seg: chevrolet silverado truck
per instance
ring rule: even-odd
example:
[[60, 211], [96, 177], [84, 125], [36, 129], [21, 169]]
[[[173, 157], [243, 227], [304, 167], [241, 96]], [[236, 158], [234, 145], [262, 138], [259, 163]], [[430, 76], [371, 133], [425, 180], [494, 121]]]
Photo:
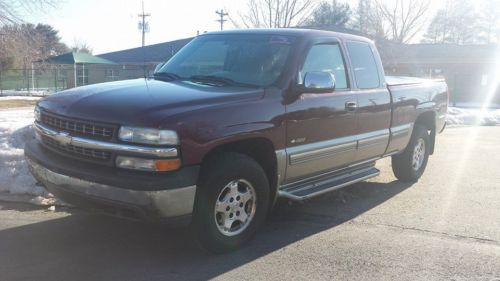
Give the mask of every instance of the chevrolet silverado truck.
[[417, 181], [423, 174], [429, 157], [434, 151], [436, 135], [444, 129], [448, 100], [448, 91], [445, 81], [386, 76], [374, 42], [362, 37], [332, 32], [295, 29], [271, 29], [267, 30], [238, 30], [203, 34], [195, 38], [155, 72], [152, 77], [92, 85], [67, 90], [42, 99], [35, 108], [35, 123], [36, 139], [26, 144], [25, 155], [32, 174], [50, 193], [73, 205], [110, 212], [121, 216], [189, 224], [196, 239], [207, 249], [218, 252], [234, 249], [251, 238], [279, 198], [300, 201], [379, 175], [374, 163], [379, 159], [391, 156], [394, 175], [401, 181]]

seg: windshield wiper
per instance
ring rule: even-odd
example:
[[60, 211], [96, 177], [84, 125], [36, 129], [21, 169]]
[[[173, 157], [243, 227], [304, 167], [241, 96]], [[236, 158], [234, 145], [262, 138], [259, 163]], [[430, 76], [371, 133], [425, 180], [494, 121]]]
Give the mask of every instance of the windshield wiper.
[[256, 88], [260, 86], [252, 84], [239, 82], [229, 78], [219, 76], [209, 75], [192, 75], [194, 76], [190, 76], [187, 80], [197, 81], [204, 82], [212, 84], [217, 83], [215, 84], [220, 84], [233, 86], [248, 87]]
[[155, 72], [157, 73], [153, 73], [153, 79], [158, 80], [166, 81], [170, 81], [177, 80], [181, 78], [180, 76], [174, 73], [166, 72]]

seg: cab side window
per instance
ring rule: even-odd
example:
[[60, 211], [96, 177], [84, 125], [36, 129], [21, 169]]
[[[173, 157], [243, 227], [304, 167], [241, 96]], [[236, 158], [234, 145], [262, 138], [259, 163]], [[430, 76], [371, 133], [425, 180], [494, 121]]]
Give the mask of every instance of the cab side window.
[[344, 62], [340, 48], [338, 44], [319, 44], [311, 47], [308, 54], [306, 58], [302, 69], [300, 72], [300, 76], [301, 82], [304, 81], [305, 74], [308, 72], [317, 71], [329, 72], [333, 74], [335, 78], [336, 84], [336, 89], [346, 89], [348, 88], [346, 72], [346, 68]]
[[357, 87], [360, 89], [371, 89], [380, 87], [380, 80], [379, 73], [375, 59], [373, 53], [369, 44], [360, 42], [347, 42], [347, 50], [351, 59], [352, 65]]

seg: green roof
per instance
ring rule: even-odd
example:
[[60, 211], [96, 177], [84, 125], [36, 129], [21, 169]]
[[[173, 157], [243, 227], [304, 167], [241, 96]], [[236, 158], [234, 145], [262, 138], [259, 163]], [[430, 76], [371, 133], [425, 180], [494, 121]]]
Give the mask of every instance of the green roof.
[[117, 64], [109, 60], [99, 57], [91, 55], [92, 54], [82, 53], [71, 52], [69, 53], [51, 57], [47, 58], [47, 62], [57, 64], [112, 64]]

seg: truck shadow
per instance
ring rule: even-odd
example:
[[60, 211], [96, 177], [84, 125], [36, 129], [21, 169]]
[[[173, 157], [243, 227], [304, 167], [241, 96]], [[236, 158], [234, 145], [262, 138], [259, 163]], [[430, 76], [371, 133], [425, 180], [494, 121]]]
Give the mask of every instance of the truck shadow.
[[271, 214], [266, 223], [249, 245], [232, 253], [214, 256], [198, 249], [186, 229], [168, 229], [164, 227], [80, 212], [63, 218], [46, 221], [0, 231], [0, 270], [3, 280], [32, 280], [36, 279], [59, 280], [140, 280], [207, 279], [215, 277], [310, 236], [335, 227], [351, 220], [386, 201], [410, 187], [410, 184], [395, 181], [390, 183], [362, 182], [302, 204], [281, 202]]

